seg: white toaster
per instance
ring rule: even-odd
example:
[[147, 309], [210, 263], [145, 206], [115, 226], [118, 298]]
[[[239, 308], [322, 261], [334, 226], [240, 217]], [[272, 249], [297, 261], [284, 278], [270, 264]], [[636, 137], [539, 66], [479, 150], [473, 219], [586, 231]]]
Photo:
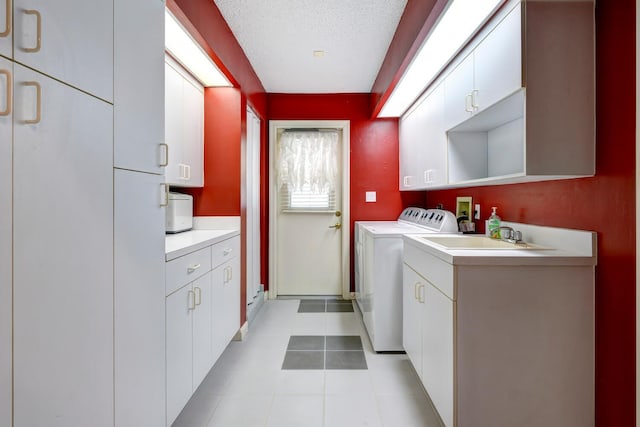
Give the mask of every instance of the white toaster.
[[193, 199], [191, 195], [179, 193], [170, 192], [169, 195], [166, 213], [166, 233], [178, 233], [192, 229], [193, 225]]

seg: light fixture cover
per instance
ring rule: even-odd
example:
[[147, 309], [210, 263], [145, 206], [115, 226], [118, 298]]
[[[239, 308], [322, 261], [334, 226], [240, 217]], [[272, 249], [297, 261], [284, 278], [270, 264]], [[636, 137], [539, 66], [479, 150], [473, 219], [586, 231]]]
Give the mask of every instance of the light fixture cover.
[[435, 25], [424, 41], [379, 113], [377, 117], [399, 117], [404, 113], [432, 82], [436, 75], [443, 69], [459, 50], [491, 15], [504, 0], [451, 0]]
[[223, 86], [233, 86], [227, 78], [218, 68], [208, 55], [183, 27], [171, 13], [165, 8], [165, 50], [196, 78], [204, 87]]

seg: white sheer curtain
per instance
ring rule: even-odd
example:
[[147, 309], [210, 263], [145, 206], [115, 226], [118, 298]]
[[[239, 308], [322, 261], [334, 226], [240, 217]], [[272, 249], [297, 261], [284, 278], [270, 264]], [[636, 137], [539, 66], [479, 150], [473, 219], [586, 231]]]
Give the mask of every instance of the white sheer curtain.
[[281, 136], [279, 143], [278, 164], [278, 187], [282, 189], [284, 185], [292, 192], [311, 192], [315, 194], [328, 194], [335, 190], [337, 174], [337, 154], [339, 138], [339, 131], [285, 131]]

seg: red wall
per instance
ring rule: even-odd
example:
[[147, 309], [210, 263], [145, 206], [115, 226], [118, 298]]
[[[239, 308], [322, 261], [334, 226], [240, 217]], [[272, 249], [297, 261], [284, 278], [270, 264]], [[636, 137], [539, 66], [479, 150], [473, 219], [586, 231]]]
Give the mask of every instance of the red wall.
[[597, 89], [597, 170], [594, 178], [526, 184], [427, 192], [427, 200], [431, 205], [442, 202], [447, 209], [455, 210], [455, 196], [472, 196], [475, 203], [482, 204], [482, 220], [487, 219], [491, 206], [498, 206], [499, 215], [505, 220], [598, 231], [598, 265], [596, 271], [596, 424], [603, 427], [635, 425], [635, 225], [635, 42], [635, 6], [632, 0], [616, 1], [598, 1], [596, 9]]
[[234, 88], [206, 88], [205, 93], [204, 153], [205, 182], [203, 188], [188, 190], [194, 197], [194, 216], [239, 216], [241, 208], [240, 194], [241, 182], [241, 174], [239, 166], [241, 162], [241, 95], [239, 90]]
[[[441, 201], [448, 209], [454, 210], [456, 195], [471, 196], [482, 205], [484, 220], [491, 205], [497, 205], [503, 219], [599, 231], [599, 262], [596, 275], [596, 426], [606, 427], [633, 426], [635, 419], [635, 214], [635, 20], [633, 0], [598, 0], [596, 8], [597, 60], [597, 176], [587, 179], [430, 192], [426, 193], [400, 193], [396, 190], [398, 178], [397, 125], [395, 121], [369, 120], [369, 96], [364, 94], [346, 95], [264, 95], [264, 90], [211, 0], [169, 0], [182, 8], [229, 70], [242, 89], [240, 105], [242, 111], [245, 97], [267, 124], [265, 119], [351, 119], [351, 220], [392, 219], [407, 205], [432, 206]], [[393, 42], [372, 96], [374, 103], [387, 92], [386, 85], [392, 85], [406, 60], [400, 60], [420, 42], [401, 37]], [[403, 17], [399, 31], [407, 34], [416, 31], [416, 23]], [[368, 190], [378, 191], [378, 204], [364, 204], [364, 193]], [[263, 204], [263, 245], [267, 243], [266, 220], [267, 206]], [[264, 178], [268, 164], [265, 143], [262, 157]], [[420, 1], [429, 6], [431, 2], [424, 0], [409, 0], [408, 8]], [[263, 185], [263, 203], [267, 200], [266, 179]], [[209, 171], [209, 175], [221, 176], [225, 173], [219, 170]], [[213, 205], [205, 214], [220, 214]], [[240, 112], [240, 128], [244, 129], [244, 112]], [[418, 39], [424, 36], [425, 23], [419, 32]], [[266, 264], [266, 245], [262, 253]], [[243, 166], [236, 164], [238, 174]], [[237, 202], [227, 199], [229, 206]]]
[[[398, 123], [397, 119], [373, 120], [369, 119], [369, 94], [318, 94], [314, 95], [294, 94], [269, 94], [267, 101], [269, 120], [350, 120], [350, 210], [351, 220], [349, 228], [353, 242], [353, 222], [361, 220], [383, 220], [396, 219], [404, 207], [411, 205], [422, 205], [424, 201], [424, 193], [400, 193], [398, 183], [399, 171], [398, 148]], [[377, 203], [365, 203], [365, 191], [377, 191]], [[353, 269], [351, 269], [351, 285], [353, 291]], [[351, 265], [353, 265], [353, 247], [351, 253]]]
[[[232, 82], [236, 88], [217, 88], [207, 89], [205, 93], [205, 188], [191, 191], [194, 196], [194, 214], [202, 216], [240, 216], [240, 231], [242, 236], [246, 236], [246, 185], [244, 172], [246, 165], [245, 149], [246, 145], [246, 108], [248, 104], [262, 120], [261, 134], [264, 138], [266, 126], [266, 97], [265, 90], [217, 7], [212, 0], [167, 0], [167, 6], [189, 31]], [[241, 294], [240, 325], [246, 321], [246, 274], [241, 276]], [[241, 270], [246, 272], [246, 245], [241, 245]], [[262, 241], [261, 252], [265, 263], [267, 248], [266, 243]], [[266, 209], [268, 199], [262, 198], [262, 209]], [[263, 283], [266, 283], [267, 270], [263, 268]]]

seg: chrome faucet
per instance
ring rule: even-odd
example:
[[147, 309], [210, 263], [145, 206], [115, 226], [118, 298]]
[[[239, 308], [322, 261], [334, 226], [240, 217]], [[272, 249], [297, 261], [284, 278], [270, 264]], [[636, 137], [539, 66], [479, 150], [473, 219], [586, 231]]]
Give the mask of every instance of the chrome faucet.
[[516, 244], [523, 243], [522, 239], [522, 235], [520, 231], [515, 230], [511, 227], [507, 226], [500, 226], [500, 239], [507, 242]]

